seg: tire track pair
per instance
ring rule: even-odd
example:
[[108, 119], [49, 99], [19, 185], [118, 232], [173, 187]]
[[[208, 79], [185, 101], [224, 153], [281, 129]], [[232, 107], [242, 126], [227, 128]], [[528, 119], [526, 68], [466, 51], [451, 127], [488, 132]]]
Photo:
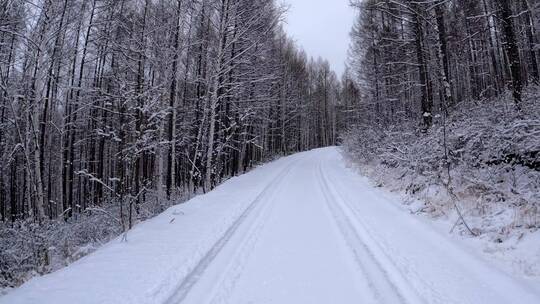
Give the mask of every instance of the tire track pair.
[[401, 303], [425, 303], [412, 289], [406, 281], [402, 274], [394, 267], [385, 253], [367, 232], [360, 221], [347, 200], [333, 187], [324, 172], [322, 162], [318, 166], [317, 176], [328, 207], [338, 226], [340, 231], [353, 254], [355, 260], [362, 271], [363, 271], [369, 287], [372, 291], [376, 302], [388, 304]]
[[[202, 277], [205, 271], [212, 263], [231, 239], [246, 220], [252, 216], [258, 217], [254, 212], [261, 204], [267, 196], [271, 195], [279, 186], [284, 179], [290, 172], [294, 165], [298, 161], [293, 161], [274, 178], [255, 198], [238, 217], [218, 240], [214, 244], [184, 278], [170, 297], [164, 302], [167, 304], [178, 304], [183, 302], [189, 294], [192, 289]], [[249, 233], [242, 237], [241, 243], [244, 244], [246, 239], [253, 235]], [[255, 225], [257, 221], [251, 224]]]

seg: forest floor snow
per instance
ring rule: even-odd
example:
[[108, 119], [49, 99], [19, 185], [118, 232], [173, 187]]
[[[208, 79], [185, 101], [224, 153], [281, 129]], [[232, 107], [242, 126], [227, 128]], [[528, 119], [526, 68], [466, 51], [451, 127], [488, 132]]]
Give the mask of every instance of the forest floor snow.
[[500, 260], [534, 259], [540, 255], [539, 233], [533, 234], [516, 243], [518, 248], [506, 252], [496, 251], [500, 258], [487, 258], [480, 239], [464, 239], [448, 233], [449, 222], [433, 221], [424, 216], [411, 214], [410, 207], [405, 207], [397, 196], [372, 186], [369, 181], [352, 170], [342, 158], [338, 148], [325, 148], [285, 157], [228, 181], [210, 193], [195, 198], [184, 204], [172, 207], [159, 216], [138, 225], [124, 237], [120, 237], [66, 268], [45, 276], [35, 278], [0, 299], [0, 304], [37, 303], [93, 303], [135, 304], [142, 303], [341, 303], [486, 303], [540, 303], [540, 280], [536, 277], [522, 275]]

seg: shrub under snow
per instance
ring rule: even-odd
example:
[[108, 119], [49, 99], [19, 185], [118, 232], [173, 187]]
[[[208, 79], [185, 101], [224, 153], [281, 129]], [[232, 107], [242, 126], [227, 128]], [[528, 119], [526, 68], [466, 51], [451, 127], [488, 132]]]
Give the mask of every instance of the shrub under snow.
[[[537, 101], [540, 96], [540, 91], [535, 90], [528, 93], [522, 112], [515, 111], [513, 104], [504, 99], [472, 103], [463, 103], [454, 107], [446, 121], [446, 142], [450, 172], [449, 180], [445, 156], [445, 131], [443, 117], [436, 117], [436, 125], [426, 134], [419, 132], [417, 127], [412, 125], [383, 128], [368, 126], [354, 126], [342, 138], [345, 152], [358, 167], [378, 184], [394, 191], [405, 192], [413, 198], [421, 199], [424, 203], [416, 212], [425, 212], [435, 216], [454, 216], [455, 204], [463, 211], [464, 217], [475, 235], [484, 235], [497, 242], [502, 242], [510, 237], [530, 230], [535, 231], [540, 228], [540, 107]], [[468, 229], [459, 221], [459, 231], [468, 233]]]
[[[2, 290], [19, 286], [34, 276], [46, 274], [66, 266], [99, 248], [103, 244], [122, 233], [123, 229], [119, 218], [120, 210], [119, 204], [108, 204], [100, 208], [92, 208], [65, 221], [61, 219], [47, 222], [41, 225], [30, 220], [18, 221], [14, 223], [8, 222], [0, 222], [0, 273], [0, 295]], [[136, 221], [141, 221], [157, 215], [176, 202], [186, 200], [180, 197], [179, 200], [173, 201], [148, 199], [146, 203], [141, 205]]]

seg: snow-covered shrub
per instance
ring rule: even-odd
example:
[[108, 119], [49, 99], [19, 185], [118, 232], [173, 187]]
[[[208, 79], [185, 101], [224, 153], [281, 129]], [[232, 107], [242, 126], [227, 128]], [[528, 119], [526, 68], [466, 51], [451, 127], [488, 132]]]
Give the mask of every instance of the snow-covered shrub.
[[[6, 222], [0, 222], [0, 279], [0, 291], [4, 288], [17, 287], [32, 277], [48, 273], [63, 267], [75, 261], [92, 252], [104, 243], [121, 234], [123, 230], [120, 219], [120, 208], [118, 203], [111, 203], [104, 206], [86, 209], [86, 211], [65, 221], [61, 220], [49, 221], [41, 225], [28, 220], [22, 220], [14, 223]], [[185, 201], [187, 197], [179, 197], [175, 200], [148, 199], [140, 207], [135, 222], [141, 221], [152, 217], [160, 213], [175, 203]], [[154, 194], [148, 192], [149, 196]]]
[[[367, 175], [379, 185], [387, 187], [391, 190], [405, 192], [412, 197], [422, 199], [427, 205], [421, 210], [437, 216], [450, 214], [453, 210], [455, 200], [464, 210], [467, 218], [479, 233], [493, 233], [493, 239], [502, 240], [514, 229], [540, 229], [540, 106], [538, 102], [540, 90], [530, 89], [523, 104], [523, 111], [517, 112], [509, 98], [474, 103], [470, 102], [459, 104], [453, 108], [444, 125], [443, 117], [437, 117], [433, 128], [426, 133], [421, 133], [416, 125], [402, 125], [383, 128], [365, 125], [352, 127], [342, 136], [343, 148], [349, 158]], [[445, 130], [450, 175], [449, 179], [445, 154]]]

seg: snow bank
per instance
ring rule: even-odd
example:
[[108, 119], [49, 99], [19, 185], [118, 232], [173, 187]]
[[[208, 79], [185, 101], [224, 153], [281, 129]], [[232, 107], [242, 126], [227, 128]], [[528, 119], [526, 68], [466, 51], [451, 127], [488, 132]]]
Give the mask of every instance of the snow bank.
[[527, 276], [540, 277], [540, 196], [540, 108], [538, 102], [540, 91], [532, 88], [528, 93], [521, 113], [516, 112], [509, 98], [457, 105], [449, 117], [447, 123], [447, 143], [451, 168], [451, 178], [449, 182], [444, 155], [444, 130], [441, 116], [436, 119], [436, 124], [426, 135], [419, 132], [417, 126], [407, 125], [384, 127], [356, 126], [343, 136], [344, 150], [348, 159], [376, 184], [392, 191], [404, 194], [403, 200], [413, 213], [423, 213], [449, 222], [447, 229], [459, 234], [470, 236], [470, 232], [457, 217], [454, 206], [454, 201], [462, 209], [467, 223], [475, 234], [482, 240], [479, 249], [487, 253], [489, 257], [501, 260], [513, 271]]

